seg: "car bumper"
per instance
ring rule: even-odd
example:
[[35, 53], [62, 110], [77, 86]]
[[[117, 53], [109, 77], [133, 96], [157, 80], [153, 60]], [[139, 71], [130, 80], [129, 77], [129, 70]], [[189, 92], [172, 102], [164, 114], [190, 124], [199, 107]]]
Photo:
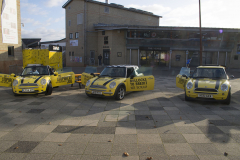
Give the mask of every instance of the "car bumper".
[[[198, 99], [202, 100], [200, 99], [207, 100], [218, 100], [216, 101], [226, 100], [228, 96], [228, 91], [224, 92], [214, 93], [210, 93], [206, 92], [196, 93], [192, 91], [186, 91], [187, 98], [188, 97], [194, 99]], [[200, 94], [212, 95], [212, 98], [209, 98], [199, 97], [199, 93]]]
[[[41, 86], [37, 87], [12, 87], [14, 93], [17, 94], [36, 94], [45, 93], [46, 91], [46, 86]], [[32, 89], [35, 91], [27, 92], [23, 92], [23, 89]]]
[[102, 90], [90, 89], [92, 88], [88, 89], [89, 88], [85, 89], [85, 93], [92, 96], [99, 97], [113, 97], [115, 93], [115, 90]]

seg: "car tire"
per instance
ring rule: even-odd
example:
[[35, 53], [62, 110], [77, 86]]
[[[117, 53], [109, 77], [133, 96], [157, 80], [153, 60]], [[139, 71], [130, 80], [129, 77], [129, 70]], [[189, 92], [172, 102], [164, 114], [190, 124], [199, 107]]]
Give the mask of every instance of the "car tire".
[[186, 90], [185, 92], [185, 101], [190, 101], [190, 99], [186, 94]]
[[229, 90], [229, 92], [227, 98], [224, 102], [224, 104], [229, 105], [231, 101], [231, 90]]
[[115, 99], [118, 100], [122, 100], [124, 98], [125, 94], [125, 87], [123, 86], [121, 86], [116, 90], [115, 95]]
[[49, 82], [48, 86], [47, 84], [47, 88], [45, 94], [46, 95], [51, 95], [52, 93], [53, 88], [51, 82]]

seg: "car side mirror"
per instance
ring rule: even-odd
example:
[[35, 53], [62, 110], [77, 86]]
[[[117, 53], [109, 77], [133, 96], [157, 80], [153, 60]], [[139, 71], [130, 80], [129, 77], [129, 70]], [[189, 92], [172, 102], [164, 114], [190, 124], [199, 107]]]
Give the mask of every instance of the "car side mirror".
[[94, 78], [95, 76], [95, 74], [93, 73], [89, 74], [92, 75]]
[[182, 77], [188, 78], [188, 76], [184, 74], [183, 73]]
[[54, 76], [58, 76], [58, 72], [54, 72]]
[[11, 75], [12, 77], [16, 77], [16, 76], [13, 72]]
[[134, 77], [134, 75], [132, 75], [131, 74], [130, 79], [133, 79]]

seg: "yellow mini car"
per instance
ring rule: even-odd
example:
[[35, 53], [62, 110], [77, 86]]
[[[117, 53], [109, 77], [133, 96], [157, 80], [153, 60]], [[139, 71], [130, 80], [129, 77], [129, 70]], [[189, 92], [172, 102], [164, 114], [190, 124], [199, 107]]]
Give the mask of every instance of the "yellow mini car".
[[82, 75], [82, 82], [84, 86], [85, 84], [85, 92], [87, 96], [113, 97], [118, 100], [122, 100], [124, 97], [126, 92], [134, 91], [153, 90], [154, 86], [155, 80], [153, 75], [145, 76], [144, 77], [143, 73], [139, 73], [139, 69], [138, 66], [132, 65], [116, 65], [112, 66], [109, 66], [104, 69], [99, 76], [95, 76], [94, 74], [84, 73]]
[[15, 74], [7, 75], [9, 74], [0, 74], [0, 86], [11, 87], [14, 95], [25, 94], [36, 94], [45, 93], [45, 95], [51, 95], [52, 93], [53, 87], [56, 87], [69, 84], [73, 84], [75, 81], [75, 74], [72, 72], [61, 73], [61, 74], [57, 72], [53, 72], [52, 68], [49, 66], [44, 66], [36, 64], [26, 66], [20, 76], [16, 76]]
[[180, 88], [185, 90], [185, 100], [188, 101], [194, 99], [215, 100], [221, 101], [225, 103], [226, 104], [230, 104], [231, 100], [231, 86], [229, 82], [229, 78], [226, 73], [225, 71], [225, 67], [219, 66], [200, 66], [196, 68], [194, 72], [190, 76], [190, 69], [185, 67], [183, 67], [178, 75], [177, 74], [176, 81], [176, 86]]

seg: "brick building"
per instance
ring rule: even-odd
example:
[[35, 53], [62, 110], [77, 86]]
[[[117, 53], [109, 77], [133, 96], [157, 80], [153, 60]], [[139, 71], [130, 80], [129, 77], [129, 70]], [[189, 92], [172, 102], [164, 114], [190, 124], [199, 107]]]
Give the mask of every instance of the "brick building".
[[0, 19], [1, 25], [1, 29], [0, 36], [1, 34], [0, 43], [0, 73], [9, 73], [9, 68], [12, 66], [18, 65], [22, 66], [22, 51], [21, 30], [21, 26], [20, 5], [20, 0], [8, 0], [3, 2], [3, 0], [0, 0], [1, 10], [1, 21]]
[[[63, 6], [66, 12], [66, 62], [67, 66], [97, 65], [97, 58], [100, 53], [103, 57], [103, 63], [106, 65], [131, 64], [140, 65], [156, 65], [172, 67], [181, 67], [186, 65], [187, 59], [192, 59], [191, 66], [199, 66], [199, 60], [200, 36], [198, 27], [165, 27], [159, 26], [159, 21], [162, 17], [145, 11], [133, 8], [126, 8], [121, 5], [106, 2], [104, 3], [91, 0], [68, 0]], [[202, 27], [202, 37], [203, 47], [202, 60], [205, 65], [211, 64], [225, 65], [231, 68], [240, 68], [239, 64], [240, 60], [239, 56], [240, 52], [240, 42], [239, 29], [227, 28], [210, 28]]]

